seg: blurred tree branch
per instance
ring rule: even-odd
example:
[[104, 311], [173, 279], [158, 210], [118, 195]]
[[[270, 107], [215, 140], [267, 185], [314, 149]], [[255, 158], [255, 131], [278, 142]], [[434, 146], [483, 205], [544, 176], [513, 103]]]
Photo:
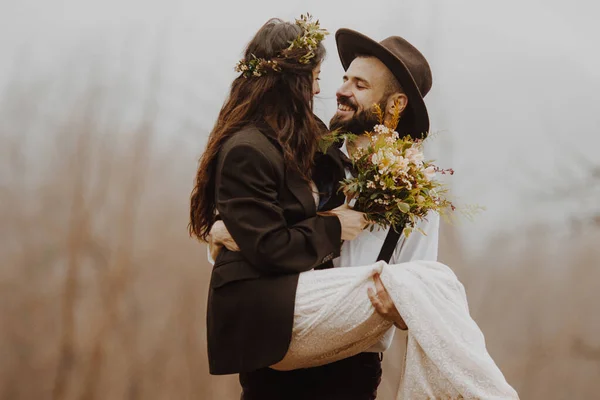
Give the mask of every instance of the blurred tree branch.
[[566, 170], [566, 176], [561, 177], [562, 184], [556, 185], [550, 185], [551, 189], [545, 193], [541, 195], [545, 201], [561, 202], [564, 201], [575, 201], [577, 205], [569, 210], [568, 216], [570, 224], [571, 230], [578, 232], [587, 227], [600, 228], [600, 164], [591, 160], [576, 149], [570, 149], [570, 160], [568, 164], [574, 166], [579, 172], [575, 175], [572, 170], [568, 171], [565, 167], [561, 168], [564, 175]]
[[578, 357], [593, 361], [600, 362], [600, 346], [593, 346], [587, 343], [580, 338], [575, 338], [572, 343], [571, 350], [572, 354]]

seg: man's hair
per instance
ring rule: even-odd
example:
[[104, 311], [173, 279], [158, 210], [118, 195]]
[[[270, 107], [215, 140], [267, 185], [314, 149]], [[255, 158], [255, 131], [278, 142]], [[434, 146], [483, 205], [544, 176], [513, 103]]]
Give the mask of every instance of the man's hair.
[[389, 72], [389, 77], [386, 77], [386, 85], [384, 95], [386, 98], [393, 94], [398, 93], [404, 93], [404, 91], [400, 84], [394, 75], [393, 75], [389, 69], [386, 71]]

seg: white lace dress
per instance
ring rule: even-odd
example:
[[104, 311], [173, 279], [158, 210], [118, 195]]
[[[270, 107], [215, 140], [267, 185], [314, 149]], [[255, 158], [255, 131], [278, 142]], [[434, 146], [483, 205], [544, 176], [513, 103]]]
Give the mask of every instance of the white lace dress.
[[293, 337], [288, 351], [284, 359], [271, 368], [282, 370], [288, 370], [323, 365], [357, 354], [370, 348], [392, 325], [376, 313], [367, 296], [367, 288], [373, 285], [372, 275], [378, 271], [385, 286], [408, 327], [407, 347], [398, 399], [518, 399], [517, 393], [507, 382], [487, 351], [483, 334], [470, 316], [464, 288], [450, 269], [441, 263], [416, 261], [391, 266], [381, 262], [368, 266], [311, 271], [300, 274], [296, 298]]

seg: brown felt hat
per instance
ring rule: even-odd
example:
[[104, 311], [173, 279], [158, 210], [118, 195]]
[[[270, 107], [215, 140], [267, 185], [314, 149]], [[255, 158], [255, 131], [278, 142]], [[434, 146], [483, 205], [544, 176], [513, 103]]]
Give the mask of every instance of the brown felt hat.
[[375, 57], [384, 63], [397, 79], [408, 98], [407, 112], [402, 117], [401, 122], [407, 131], [402, 133], [409, 133], [414, 137], [425, 137], [429, 130], [429, 119], [427, 110], [423, 99], [432, 87], [432, 76], [429, 64], [421, 52], [404, 39], [398, 36], [392, 36], [377, 42], [358, 32], [344, 28], [338, 30], [335, 34], [338, 51], [342, 65], [346, 71], [353, 60], [360, 55], [369, 55]]

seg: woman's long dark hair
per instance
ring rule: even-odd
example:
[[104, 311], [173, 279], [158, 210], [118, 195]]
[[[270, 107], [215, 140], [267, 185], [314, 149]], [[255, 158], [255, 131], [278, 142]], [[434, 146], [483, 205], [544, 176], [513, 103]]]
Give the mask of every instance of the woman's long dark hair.
[[245, 77], [241, 75], [233, 81], [230, 93], [220, 112], [217, 120], [208, 140], [207, 147], [200, 160], [194, 188], [191, 195], [189, 234], [206, 241], [215, 218], [215, 171], [218, 154], [225, 141], [249, 123], [255, 123], [265, 119], [276, 124], [275, 130], [282, 147], [286, 164], [298, 170], [304, 177], [310, 176], [315, 151], [323, 129], [312, 112], [313, 94], [313, 71], [323, 59], [325, 55], [324, 45], [320, 44], [309, 64], [302, 64], [298, 60], [306, 52], [301, 49], [288, 52], [282, 57], [282, 51], [288, 47], [290, 42], [303, 33], [302, 29], [295, 24], [282, 21], [278, 19], [271, 19], [261, 27], [249, 44], [245, 52], [245, 60], [250, 61], [253, 56], [267, 60], [275, 60], [281, 69], [279, 72], [270, 70], [260, 77]]

